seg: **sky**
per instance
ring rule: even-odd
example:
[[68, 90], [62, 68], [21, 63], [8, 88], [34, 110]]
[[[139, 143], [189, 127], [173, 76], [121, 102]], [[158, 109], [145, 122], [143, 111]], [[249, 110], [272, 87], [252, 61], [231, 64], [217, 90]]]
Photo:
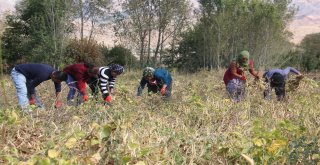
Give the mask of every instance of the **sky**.
[[[303, 38], [307, 34], [320, 32], [320, 0], [293, 0], [292, 3], [299, 9], [293, 20], [289, 25], [288, 28], [294, 35], [292, 39], [293, 43], [299, 43]], [[0, 0], [0, 17], [4, 11], [9, 10], [14, 10], [14, 6], [18, 0]], [[190, 0], [193, 1], [196, 5], [195, 1], [197, 0]]]

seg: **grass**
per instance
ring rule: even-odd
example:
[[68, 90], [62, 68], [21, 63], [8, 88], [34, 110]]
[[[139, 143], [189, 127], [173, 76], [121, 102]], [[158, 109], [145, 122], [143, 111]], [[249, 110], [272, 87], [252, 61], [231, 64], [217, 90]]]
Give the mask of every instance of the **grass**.
[[78, 107], [67, 107], [65, 99], [69, 89], [63, 84], [62, 96], [64, 96], [64, 106], [58, 110], [53, 108], [54, 99], [53, 84], [48, 81], [36, 88], [46, 107], [45, 111], [35, 109], [32, 115], [23, 115], [17, 106], [17, 99], [15, 95], [15, 89], [9, 77], [5, 77], [5, 87], [8, 103], [6, 104], [1, 99], [0, 124], [0, 164], [162, 164], [250, 164], [254, 163], [259, 164], [316, 164], [320, 162], [320, 134], [319, 130], [320, 122], [320, 83], [317, 75], [308, 75], [302, 80], [298, 89], [287, 94], [288, 96], [284, 102], [277, 102], [273, 92], [273, 100], [267, 101], [263, 99], [261, 89], [250, 80], [248, 84], [246, 100], [238, 104], [230, 102], [227, 97], [222, 79], [223, 72], [211, 72], [203, 71], [194, 75], [173, 74], [173, 97], [171, 101], [165, 102], [157, 95], [147, 96], [145, 89], [141, 98], [135, 96], [137, 86], [140, 80], [140, 72], [130, 72], [120, 76], [117, 80], [117, 86], [114, 100], [110, 106], [104, 106], [100, 103], [102, 99], [97, 102], [92, 99]]

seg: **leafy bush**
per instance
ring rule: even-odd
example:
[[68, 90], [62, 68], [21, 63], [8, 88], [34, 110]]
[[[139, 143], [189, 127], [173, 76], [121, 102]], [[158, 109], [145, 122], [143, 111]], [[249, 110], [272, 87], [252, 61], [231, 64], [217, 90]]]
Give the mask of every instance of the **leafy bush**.
[[102, 51], [105, 53], [103, 54], [109, 63], [117, 63], [125, 66], [130, 69], [131, 68], [136, 67], [138, 64], [137, 58], [134, 56], [130, 50], [120, 45], [116, 45], [118, 46], [113, 47], [109, 52], [106, 48], [102, 47]]
[[81, 40], [75, 39], [71, 40], [66, 48], [65, 54], [64, 57], [64, 62], [67, 63], [78, 62], [89, 63], [97, 65], [106, 65], [106, 61], [101, 52], [100, 45], [96, 42], [98, 41], [90, 40], [86, 39]]

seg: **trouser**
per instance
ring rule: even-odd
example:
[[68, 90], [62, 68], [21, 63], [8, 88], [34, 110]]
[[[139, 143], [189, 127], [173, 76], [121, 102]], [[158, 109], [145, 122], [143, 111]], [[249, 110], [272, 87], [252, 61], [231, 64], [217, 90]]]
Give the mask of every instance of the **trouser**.
[[67, 97], [67, 103], [68, 105], [72, 105], [73, 104], [73, 100], [76, 93], [78, 92], [76, 101], [76, 105], [80, 105], [83, 101], [82, 99], [82, 95], [78, 88], [77, 87], [77, 81], [71, 76], [69, 74], [66, 82], [69, 88], [69, 91]]
[[285, 81], [281, 82], [283, 83], [277, 84], [273, 83], [273, 82], [266, 78], [265, 82], [268, 84], [266, 90], [264, 92], [264, 98], [268, 100], [272, 99], [271, 98], [272, 89], [274, 88], [275, 90], [276, 96], [278, 101], [282, 101], [284, 99], [285, 95]]
[[[20, 107], [24, 110], [25, 110], [29, 108], [29, 100], [31, 96], [29, 92], [27, 87], [28, 81], [24, 75], [17, 71], [16, 71], [14, 67], [11, 72], [11, 77], [14, 83], [16, 89], [16, 93], [18, 98], [18, 103]], [[36, 89], [34, 94], [35, 96], [36, 106], [42, 108], [44, 107], [40, 100], [36, 94]]]
[[245, 95], [245, 82], [239, 79], [233, 79], [231, 80], [230, 80], [226, 86], [226, 89], [230, 98], [235, 102], [239, 102], [244, 99]]

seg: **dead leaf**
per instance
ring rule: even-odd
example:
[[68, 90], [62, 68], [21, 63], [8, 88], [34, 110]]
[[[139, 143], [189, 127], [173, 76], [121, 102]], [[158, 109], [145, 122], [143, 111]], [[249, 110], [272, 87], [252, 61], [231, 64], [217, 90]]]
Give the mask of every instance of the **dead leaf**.
[[77, 141], [77, 139], [75, 138], [72, 138], [68, 139], [68, 140], [65, 144], [65, 146], [69, 149], [73, 148], [75, 145]]

